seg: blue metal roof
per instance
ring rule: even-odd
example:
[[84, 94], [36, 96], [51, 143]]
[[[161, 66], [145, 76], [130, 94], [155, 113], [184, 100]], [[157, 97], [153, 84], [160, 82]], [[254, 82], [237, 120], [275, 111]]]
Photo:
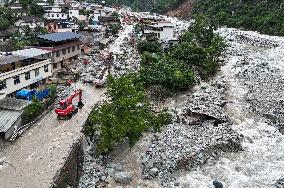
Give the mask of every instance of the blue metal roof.
[[49, 34], [39, 35], [38, 38], [45, 40], [51, 41], [54, 42], [58, 42], [66, 40], [77, 39], [78, 39], [82, 36], [76, 33], [70, 32], [60, 32], [58, 33], [53, 33]]

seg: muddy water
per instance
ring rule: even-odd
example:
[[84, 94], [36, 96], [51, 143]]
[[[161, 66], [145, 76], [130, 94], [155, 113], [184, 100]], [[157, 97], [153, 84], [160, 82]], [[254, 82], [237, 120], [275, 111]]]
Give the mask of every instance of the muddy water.
[[[229, 87], [227, 95], [229, 102], [226, 108], [227, 113], [234, 122], [233, 128], [245, 137], [242, 143], [244, 151], [237, 153], [224, 153], [220, 159], [216, 161], [209, 161], [209, 163], [195, 171], [189, 172], [185, 172], [179, 179], [181, 187], [190, 187], [199, 188], [213, 187], [212, 182], [214, 180], [221, 181], [226, 188], [256, 188], [254, 187], [263, 188], [275, 187], [274, 185], [277, 180], [284, 177], [284, 136], [277, 130], [277, 124], [283, 124], [283, 101], [284, 59], [284, 38], [270, 37], [251, 32], [242, 32], [238, 31], [229, 33], [225, 30], [221, 30], [222, 34], [227, 38], [233, 38], [230, 43], [232, 51], [239, 52], [229, 54], [228, 59], [228, 63], [222, 67], [221, 75], [224, 75]], [[277, 43], [279, 47], [260, 47], [247, 41], [236, 41], [234, 37], [241, 33], [247, 35], [250, 39], [259, 41], [266, 40], [270, 40]], [[268, 114], [274, 117], [274, 120], [265, 118]]]

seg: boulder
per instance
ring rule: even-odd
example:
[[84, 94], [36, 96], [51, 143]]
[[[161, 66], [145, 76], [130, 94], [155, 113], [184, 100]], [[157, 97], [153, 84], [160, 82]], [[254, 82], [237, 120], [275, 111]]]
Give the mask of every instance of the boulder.
[[216, 180], [214, 180], [213, 183], [214, 187], [217, 188], [223, 188], [223, 184], [220, 182]]
[[114, 180], [119, 183], [123, 184], [127, 184], [131, 182], [132, 180], [132, 175], [128, 172], [118, 172], [114, 174]]

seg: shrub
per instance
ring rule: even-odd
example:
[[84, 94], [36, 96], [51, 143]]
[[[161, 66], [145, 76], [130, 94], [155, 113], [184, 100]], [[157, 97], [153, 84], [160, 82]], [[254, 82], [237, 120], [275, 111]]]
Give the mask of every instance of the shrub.
[[43, 110], [44, 106], [38, 99], [34, 98], [33, 97], [32, 103], [25, 108], [23, 113], [21, 117], [22, 119], [22, 124], [26, 124], [31, 122], [41, 114]]

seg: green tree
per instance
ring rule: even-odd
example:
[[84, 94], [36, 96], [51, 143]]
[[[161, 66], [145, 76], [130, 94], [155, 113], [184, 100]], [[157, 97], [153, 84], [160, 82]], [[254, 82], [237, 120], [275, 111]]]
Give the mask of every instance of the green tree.
[[137, 47], [140, 54], [142, 54], [147, 51], [147, 52], [154, 53], [158, 53], [162, 52], [162, 48], [158, 41], [147, 41], [146, 40], [138, 42]]
[[8, 28], [10, 24], [9, 20], [3, 17], [0, 17], [0, 29], [7, 29]]
[[44, 10], [42, 6], [38, 5], [36, 4], [38, 3], [32, 3], [30, 6], [30, 15], [41, 17], [43, 16], [44, 12]]
[[163, 125], [170, 122], [170, 118], [167, 113], [163, 112], [156, 114], [151, 109], [150, 103], [148, 102], [144, 88], [142, 84], [136, 81], [138, 77], [135, 75], [127, 75], [116, 79], [112, 77], [108, 77], [108, 84], [107, 95], [109, 100], [98, 106], [92, 111], [88, 119], [87, 124], [84, 130], [87, 135], [92, 136], [98, 131], [100, 134], [97, 145], [98, 154], [110, 152], [115, 145], [115, 144], [121, 142], [126, 137], [128, 137], [131, 147], [142, 135], [142, 133], [152, 127], [157, 130]]
[[114, 12], [110, 15], [117, 18], [118, 19], [119, 18], [119, 14], [116, 12]]
[[28, 7], [34, 2], [31, 0], [19, 0], [19, 2], [24, 9], [30, 8]]
[[119, 32], [119, 31], [121, 28], [121, 24], [114, 24], [110, 25], [110, 28], [109, 28], [113, 36], [116, 36]]

